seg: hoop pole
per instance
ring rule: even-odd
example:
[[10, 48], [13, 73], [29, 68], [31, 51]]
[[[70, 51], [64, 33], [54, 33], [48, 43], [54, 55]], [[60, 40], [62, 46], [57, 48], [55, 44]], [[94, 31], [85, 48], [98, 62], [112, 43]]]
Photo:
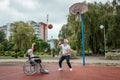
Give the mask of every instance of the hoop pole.
[[82, 56], [83, 62], [83, 66], [85, 66], [85, 55], [84, 50], [85, 52], [84, 45], [84, 15], [82, 14], [80, 14], [81, 17], [80, 21], [81, 19], [82, 31]]

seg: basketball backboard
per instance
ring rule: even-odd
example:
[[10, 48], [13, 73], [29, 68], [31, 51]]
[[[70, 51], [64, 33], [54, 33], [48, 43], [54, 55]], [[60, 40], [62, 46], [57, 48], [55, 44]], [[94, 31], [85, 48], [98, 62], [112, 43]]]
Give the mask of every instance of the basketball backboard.
[[83, 3], [77, 3], [72, 5], [69, 9], [70, 14], [76, 15], [81, 14], [83, 14], [88, 11], [88, 7], [86, 3], [85, 5], [84, 1]]

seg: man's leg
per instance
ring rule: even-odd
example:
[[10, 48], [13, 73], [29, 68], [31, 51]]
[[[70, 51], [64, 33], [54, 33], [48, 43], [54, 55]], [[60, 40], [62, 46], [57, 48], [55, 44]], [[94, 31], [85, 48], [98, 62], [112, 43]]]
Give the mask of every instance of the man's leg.
[[72, 69], [72, 67], [70, 61], [70, 55], [66, 56], [66, 61], [70, 69]]
[[65, 56], [61, 56], [60, 60], [59, 61], [59, 67], [62, 68], [62, 63], [65, 58]]

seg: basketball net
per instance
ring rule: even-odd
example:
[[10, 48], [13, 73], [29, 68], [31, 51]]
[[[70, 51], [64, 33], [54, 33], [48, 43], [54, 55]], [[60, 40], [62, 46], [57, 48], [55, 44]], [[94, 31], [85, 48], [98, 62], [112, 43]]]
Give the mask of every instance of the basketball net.
[[75, 16], [75, 21], [78, 21], [76, 22], [81, 21], [81, 16], [82, 15], [78, 14], [76, 15]]

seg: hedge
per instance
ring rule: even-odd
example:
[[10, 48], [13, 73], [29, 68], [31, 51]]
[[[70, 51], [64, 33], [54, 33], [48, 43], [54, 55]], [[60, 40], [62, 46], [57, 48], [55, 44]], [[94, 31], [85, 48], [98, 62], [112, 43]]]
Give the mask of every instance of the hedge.
[[77, 52], [75, 50], [71, 50], [70, 52], [71, 56], [71, 59], [77, 59], [77, 55], [76, 57]]
[[105, 58], [107, 59], [114, 60], [120, 60], [120, 53], [117, 53], [109, 52], [105, 54]]

